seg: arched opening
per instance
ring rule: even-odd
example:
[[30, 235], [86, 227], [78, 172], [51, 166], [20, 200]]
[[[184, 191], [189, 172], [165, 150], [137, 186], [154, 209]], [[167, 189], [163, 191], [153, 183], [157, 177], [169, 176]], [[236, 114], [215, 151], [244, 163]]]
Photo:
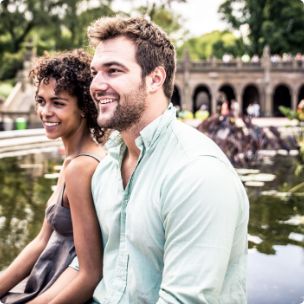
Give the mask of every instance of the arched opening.
[[260, 99], [259, 92], [256, 86], [251, 84], [247, 86], [246, 86], [243, 92], [242, 101], [242, 113], [246, 115], [250, 114], [247, 111], [249, 105], [258, 104], [260, 107]]
[[180, 110], [182, 109], [181, 100], [181, 99], [178, 87], [175, 84], [174, 86], [173, 94], [171, 100], [171, 101], [174, 106], [178, 109]]
[[288, 107], [291, 108], [291, 96], [289, 88], [285, 85], [281, 84], [283, 85], [279, 85], [275, 88], [273, 96], [273, 116], [278, 117], [283, 117], [284, 115], [280, 112], [279, 107], [282, 106]]
[[193, 101], [192, 106], [192, 110], [195, 114], [195, 112], [203, 107], [210, 113], [212, 112], [211, 98], [211, 94], [209, 89], [207, 86], [203, 85], [199, 85], [194, 91], [193, 97], [192, 99]]
[[230, 110], [231, 102], [232, 100], [236, 100], [235, 90], [234, 89], [231, 85], [227, 84], [223, 85], [222, 85], [219, 90], [219, 95], [217, 99], [221, 99], [219, 100], [223, 101], [227, 100], [228, 102], [228, 106]]
[[304, 84], [300, 87], [298, 95], [297, 104], [299, 104], [301, 100], [304, 100]]

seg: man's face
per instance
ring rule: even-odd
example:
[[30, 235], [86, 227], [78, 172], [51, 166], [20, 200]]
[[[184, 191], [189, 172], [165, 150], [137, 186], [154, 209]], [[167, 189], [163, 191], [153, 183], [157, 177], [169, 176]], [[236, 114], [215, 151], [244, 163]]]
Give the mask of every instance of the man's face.
[[134, 44], [127, 38], [121, 36], [116, 38], [107, 40], [98, 44], [91, 65], [93, 77], [90, 89], [91, 94], [97, 106], [98, 112], [97, 122], [102, 127], [110, 128], [122, 131], [126, 130], [139, 122], [146, 107], [146, 98], [147, 96], [145, 83], [141, 76], [141, 69], [136, 61], [135, 54], [136, 49]]

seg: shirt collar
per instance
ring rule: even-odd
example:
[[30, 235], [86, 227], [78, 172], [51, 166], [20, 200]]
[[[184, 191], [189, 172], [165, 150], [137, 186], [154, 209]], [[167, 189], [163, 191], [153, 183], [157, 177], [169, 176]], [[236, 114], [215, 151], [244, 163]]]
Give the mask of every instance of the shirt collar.
[[139, 149], [143, 151], [143, 148], [147, 151], [157, 140], [159, 136], [175, 118], [176, 116], [176, 111], [173, 105], [170, 103], [166, 111], [160, 116], [154, 120], [149, 124], [142, 130], [141, 129], [139, 137], [136, 140], [136, 144]]
[[[169, 124], [176, 118], [176, 111], [171, 102], [166, 111], [160, 116], [147, 125], [144, 129], [140, 131], [140, 135], [136, 139], [136, 143], [137, 147], [141, 150], [145, 149], [146, 151], [155, 143], [157, 139], [164, 129], [166, 129]], [[122, 138], [120, 132], [116, 131], [112, 131], [112, 132], [105, 146], [108, 152], [112, 156], [117, 159], [120, 155], [122, 150], [121, 150], [124, 143]]]
[[106, 150], [113, 158], [118, 159], [120, 154], [121, 148], [124, 143], [122, 139], [121, 135], [119, 131], [113, 130], [115, 131], [112, 131], [110, 136], [108, 140], [105, 145]]

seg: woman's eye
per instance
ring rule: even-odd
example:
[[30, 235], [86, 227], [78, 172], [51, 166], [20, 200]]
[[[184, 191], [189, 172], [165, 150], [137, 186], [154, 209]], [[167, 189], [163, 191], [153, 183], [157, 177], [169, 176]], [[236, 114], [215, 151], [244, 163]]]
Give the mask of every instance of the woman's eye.
[[40, 105], [43, 105], [45, 103], [43, 99], [36, 99], [36, 103]]
[[54, 101], [54, 104], [57, 106], [62, 106], [65, 104], [59, 101]]

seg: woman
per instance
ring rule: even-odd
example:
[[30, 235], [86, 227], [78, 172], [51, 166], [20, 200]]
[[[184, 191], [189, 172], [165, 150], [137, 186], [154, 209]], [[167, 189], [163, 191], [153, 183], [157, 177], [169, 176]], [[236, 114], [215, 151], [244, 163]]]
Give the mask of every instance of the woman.
[[[95, 287], [102, 276], [102, 249], [100, 231], [91, 195], [90, 185], [92, 176], [97, 165], [105, 153], [100, 144], [105, 132], [96, 123], [97, 111], [89, 93], [89, 88], [91, 80], [90, 65], [90, 58], [81, 50], [69, 53], [62, 53], [54, 57], [42, 57], [30, 73], [37, 87], [36, 98], [37, 113], [41, 120], [48, 138], [53, 139], [61, 137], [64, 145], [66, 156], [58, 180], [56, 190], [51, 196], [48, 202], [43, 225], [37, 237], [29, 243], [12, 263], [0, 276], [0, 298], [3, 303], [29, 303], [33, 304], [44, 303], [84, 303], [91, 298]], [[24, 291], [20, 294], [9, 291], [19, 283], [28, 276]], [[79, 273], [68, 266], [77, 254], [79, 260], [80, 268]]]

